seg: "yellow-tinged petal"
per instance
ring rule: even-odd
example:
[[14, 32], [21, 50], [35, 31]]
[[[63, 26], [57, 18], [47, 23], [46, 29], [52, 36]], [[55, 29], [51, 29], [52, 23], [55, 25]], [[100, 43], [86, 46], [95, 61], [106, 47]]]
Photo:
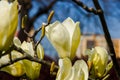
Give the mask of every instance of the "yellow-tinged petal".
[[75, 29], [73, 33], [72, 40], [71, 51], [70, 58], [73, 59], [75, 57], [76, 53], [76, 51], [80, 42], [81, 33], [80, 32], [79, 22], [76, 22], [75, 25]]
[[0, 50], [4, 50], [8, 49], [11, 44], [16, 30], [18, 23], [18, 5], [17, 0], [16, 0], [12, 3], [7, 3], [9, 2], [5, 0], [1, 0], [3, 1], [0, 1], [0, 37], [1, 35], [0, 42]]
[[59, 69], [57, 75], [56, 80], [64, 80], [66, 76], [70, 73], [72, 66], [72, 64], [69, 58], [65, 58], [63, 59], [59, 59]]
[[60, 22], [56, 21], [55, 23], [51, 24], [50, 25], [46, 27], [46, 34], [48, 38], [53, 45], [55, 49], [56, 49], [58, 53], [61, 58], [66, 57], [69, 55], [70, 46], [69, 42], [70, 44], [70, 39], [69, 34], [67, 30], [64, 26], [64, 24], [63, 26]]
[[80, 40], [80, 31], [79, 22], [74, 23], [74, 21], [69, 17], [62, 23], [68, 31], [69, 32], [70, 40], [70, 51], [69, 56], [72, 60], [75, 56], [76, 54], [76, 51], [78, 47]]
[[73, 80], [88, 80], [88, 75], [89, 71], [88, 73], [88, 67], [85, 61], [83, 60], [77, 60], [74, 65], [73, 67], [75, 68], [75, 79]]
[[106, 50], [104, 48], [100, 47], [95, 47], [95, 49], [100, 56], [101, 56], [101, 60], [102, 64], [105, 64], [106, 65], [108, 61], [108, 54]]
[[23, 60], [23, 63], [25, 67], [25, 71], [27, 76], [32, 80], [34, 80], [38, 78], [40, 74], [41, 64], [27, 60]]

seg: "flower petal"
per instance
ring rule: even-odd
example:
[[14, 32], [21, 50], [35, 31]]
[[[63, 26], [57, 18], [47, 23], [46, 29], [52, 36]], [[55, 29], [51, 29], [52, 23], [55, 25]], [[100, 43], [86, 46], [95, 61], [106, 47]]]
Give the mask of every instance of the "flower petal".
[[95, 47], [95, 49], [100, 56], [101, 56], [102, 64], [107, 64], [108, 60], [108, 54], [106, 50], [104, 48], [100, 47]]
[[63, 25], [59, 22], [58, 21], [54, 23], [49, 25], [49, 26], [46, 27], [46, 35], [51, 43], [52, 43], [54, 47], [57, 51], [59, 55], [61, 58], [69, 56], [68, 55], [70, 50], [70, 46], [69, 42], [70, 44], [70, 39], [69, 34], [67, 30], [64, 26], [65, 25]]
[[75, 68], [75, 73], [76, 71], [75, 76], [76, 80], [88, 80], [88, 75], [89, 71], [88, 73], [88, 67], [85, 61], [83, 60], [77, 60], [74, 65], [73, 67]]
[[[9, 17], [10, 19], [10, 24], [9, 27], [10, 25], [9, 30], [11, 34], [15, 33], [18, 23], [18, 4], [17, 0], [15, 0], [12, 4], [10, 11]], [[12, 32], [14, 33], [11, 33]]]
[[75, 29], [75, 24], [73, 20], [69, 17], [65, 20], [64, 21], [63, 23], [62, 23], [68, 31], [71, 39], [72, 39], [73, 33]]
[[34, 54], [33, 45], [31, 41], [30, 43], [28, 42], [24, 41], [21, 46], [22, 49], [28, 54], [32, 56], [34, 56]]
[[79, 22], [76, 22], [75, 27], [72, 38], [71, 47], [71, 52], [70, 50], [71, 54], [69, 55], [72, 60], [75, 56], [76, 54], [76, 51], [80, 42], [81, 33], [80, 32]]
[[64, 80], [66, 76], [70, 73], [72, 66], [72, 64], [69, 58], [65, 58], [63, 59], [59, 59], [59, 69], [57, 75], [56, 80]]
[[8, 3], [8, 1], [3, 0], [1, 1], [0, 2], [0, 37], [1, 35], [0, 44], [0, 50], [4, 50], [8, 49], [11, 44], [13, 40], [14, 35], [17, 27], [18, 21], [18, 13], [17, 4], [18, 6], [17, 0], [16, 0], [12, 3]]

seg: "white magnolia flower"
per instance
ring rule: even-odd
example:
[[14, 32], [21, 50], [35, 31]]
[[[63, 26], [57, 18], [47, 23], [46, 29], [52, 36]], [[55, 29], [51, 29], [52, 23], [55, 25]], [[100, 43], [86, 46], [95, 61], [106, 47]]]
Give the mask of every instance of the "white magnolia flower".
[[[89, 57], [88, 62], [88, 64], [91, 69], [90, 74], [93, 76], [90, 76], [94, 78], [97, 77], [101, 77], [105, 75], [110, 69], [112, 67], [112, 63], [108, 64], [108, 54], [106, 50], [104, 48], [100, 47], [96, 47], [91, 50], [88, 50], [87, 52]], [[107, 66], [108, 65], [110, 66]]]
[[16, 0], [12, 3], [10, 3], [6, 0], [1, 0], [0, 3], [0, 50], [6, 50], [9, 46], [13, 40], [14, 35], [18, 24], [18, 5], [17, 0]]
[[56, 80], [88, 80], [88, 67], [84, 60], [77, 60], [72, 67], [72, 64], [69, 58], [62, 58], [64, 59], [60, 59], [59, 62], [59, 69], [57, 75]]
[[49, 25], [49, 26], [46, 27], [46, 35], [47, 37], [50, 41], [54, 47], [57, 51], [60, 57], [61, 58], [68, 57], [72, 59], [75, 57], [76, 53], [76, 51], [78, 47], [80, 40], [80, 33], [79, 22], [77, 22], [75, 23], [71, 18], [67, 18], [64, 22], [60, 23], [59, 21], [54, 22], [54, 23]]

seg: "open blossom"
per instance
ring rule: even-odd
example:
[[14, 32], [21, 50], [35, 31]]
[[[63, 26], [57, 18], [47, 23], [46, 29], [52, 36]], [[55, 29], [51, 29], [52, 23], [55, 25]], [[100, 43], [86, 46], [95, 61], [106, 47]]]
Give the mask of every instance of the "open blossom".
[[112, 66], [112, 61], [109, 65], [108, 62], [108, 54], [106, 50], [104, 48], [100, 47], [96, 47], [91, 50], [88, 50], [87, 52], [89, 57], [88, 61], [88, 65], [89, 65], [91, 72], [90, 70], [90, 74], [93, 75], [90, 77], [96, 78], [94, 77], [99, 77], [99, 78], [103, 76], [109, 71]]
[[3, 50], [7, 49], [13, 40], [14, 35], [18, 24], [18, 5], [17, 0], [16, 0], [12, 3], [10, 3], [6, 0], [1, 0], [0, 3], [0, 50]]
[[85, 61], [83, 60], [77, 60], [72, 67], [72, 64], [69, 58], [62, 58], [64, 59], [59, 59], [59, 69], [57, 75], [56, 80], [88, 80], [88, 67]]
[[77, 22], [75, 23], [71, 18], [67, 18], [66, 20], [61, 23], [62, 22], [57, 21], [52, 24], [48, 25], [46, 28], [46, 35], [49, 40], [57, 51], [60, 57], [60, 58], [69, 57], [71, 59], [73, 59], [75, 57], [76, 53], [76, 51], [78, 47], [80, 40], [80, 33], [79, 22]]

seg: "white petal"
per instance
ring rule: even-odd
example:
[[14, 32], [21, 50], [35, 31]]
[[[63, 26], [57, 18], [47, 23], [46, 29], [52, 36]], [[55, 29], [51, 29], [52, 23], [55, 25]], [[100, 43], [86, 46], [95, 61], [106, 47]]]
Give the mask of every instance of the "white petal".
[[70, 50], [70, 46], [69, 42], [70, 44], [70, 39], [69, 34], [67, 30], [64, 26], [65, 25], [63, 25], [59, 22], [58, 21], [54, 23], [49, 25], [50, 26], [47, 26], [46, 30], [46, 34], [49, 40], [53, 45], [54, 47], [57, 51], [60, 57], [63, 57], [61, 58], [68, 56]]
[[[1, 27], [0, 31], [3, 31], [1, 29], [4, 27], [8, 27], [9, 26], [6, 26], [10, 24], [5, 24], [9, 22], [9, 16], [10, 10], [9, 3], [6, 1], [0, 1], [0, 29]], [[6, 28], [6, 29], [7, 29], [8, 28]]]
[[78, 77], [76, 79], [78, 78], [84, 80], [88, 80], [88, 75], [89, 71], [88, 73], [88, 67], [85, 61], [83, 60], [77, 60], [74, 65], [73, 67], [75, 68], [76, 74], [75, 72], [76, 75], [74, 76]]
[[9, 30], [9, 32], [10, 30], [9, 35], [15, 33], [18, 23], [18, 4], [17, 0], [16, 0], [12, 3], [11, 4], [11, 5], [9, 17], [10, 19], [9, 18], [10, 21]]
[[56, 80], [64, 80], [67, 75], [69, 74], [72, 67], [72, 64], [69, 58], [65, 58], [63, 59], [59, 59], [59, 70], [58, 71]]
[[10, 60], [8, 55], [1, 57], [0, 60], [0, 66], [3, 64], [8, 63]]
[[79, 22], [76, 22], [75, 24], [75, 28], [73, 33], [71, 45], [71, 52], [70, 50], [71, 54], [68, 56], [71, 56], [69, 57], [73, 59], [75, 57], [76, 53], [76, 51], [80, 42], [81, 33], [80, 32]]
[[64, 21], [63, 23], [62, 23], [68, 31], [70, 36], [70, 39], [72, 39], [73, 33], [75, 29], [75, 24], [73, 20], [69, 17], [65, 20]]
[[31, 41], [30, 43], [28, 42], [24, 41], [21, 46], [22, 49], [28, 54], [32, 56], [34, 56], [34, 54], [33, 45]]
[[95, 49], [100, 56], [101, 56], [102, 62], [103, 64], [107, 64], [108, 60], [108, 54], [106, 50], [104, 48], [100, 47], [95, 47]]

